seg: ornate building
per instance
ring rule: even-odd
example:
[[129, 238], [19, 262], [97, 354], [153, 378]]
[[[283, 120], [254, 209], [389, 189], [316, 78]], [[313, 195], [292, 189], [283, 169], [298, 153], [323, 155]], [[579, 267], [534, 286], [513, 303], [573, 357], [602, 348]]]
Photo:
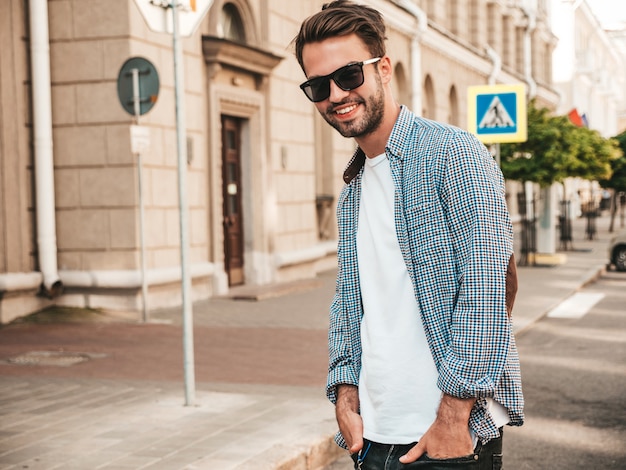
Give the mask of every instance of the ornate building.
[[[174, 72], [171, 35], [150, 31], [137, 5], [150, 0], [6, 0], [0, 3], [0, 162], [0, 323], [54, 304], [140, 312], [141, 307], [142, 263], [138, 157], [131, 152], [131, 127], [135, 119], [124, 111], [117, 97], [118, 73], [128, 57], [143, 57], [155, 64], [161, 87], [156, 104], [139, 122], [148, 129], [150, 145], [141, 158], [142, 198], [145, 211], [145, 255], [148, 309], [180, 304], [180, 250]], [[297, 87], [304, 78], [289, 46], [303, 19], [319, 9], [323, 1], [261, 0], [215, 0], [193, 36], [183, 39], [185, 101], [190, 260], [194, 300], [225, 294], [236, 285], [256, 285], [307, 278], [335, 265], [334, 199], [342, 187], [341, 173], [355, 146], [327, 126]], [[491, 83], [526, 83], [529, 94], [545, 105], [555, 108], [559, 99], [551, 84], [554, 38], [549, 26], [549, 6], [546, 0], [372, 0], [367, 2], [382, 11], [388, 23], [388, 52], [395, 64], [395, 93], [398, 100], [426, 117], [467, 127], [467, 86]]]
[[[552, 0], [553, 16], [553, 30], [558, 37], [558, 45], [554, 54], [554, 67], [553, 82], [559, 96], [556, 112], [562, 115], [570, 115], [575, 122], [580, 118], [579, 125], [584, 125], [599, 132], [606, 138], [615, 136], [626, 128], [626, 41], [626, 25], [615, 25], [613, 30], [606, 30], [594, 14], [587, 0]], [[598, 204], [602, 197], [602, 191], [596, 182], [585, 181], [579, 178], [567, 178], [561, 197], [572, 202], [572, 216], [581, 215], [581, 205], [590, 203]]]
[[619, 45], [620, 30], [606, 31], [590, 9], [587, 1], [561, 0], [552, 0], [555, 14], [553, 21], [553, 29], [559, 40], [554, 56], [554, 86], [560, 95], [557, 112], [564, 115], [575, 109], [579, 115], [584, 116], [588, 126], [599, 131], [605, 137], [612, 137], [620, 132], [618, 119], [626, 107], [626, 96], [625, 57]]

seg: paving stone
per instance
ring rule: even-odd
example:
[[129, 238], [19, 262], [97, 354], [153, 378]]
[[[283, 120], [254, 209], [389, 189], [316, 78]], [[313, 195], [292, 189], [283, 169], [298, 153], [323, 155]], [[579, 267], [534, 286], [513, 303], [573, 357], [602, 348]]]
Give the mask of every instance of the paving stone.
[[[72, 324], [22, 324], [19, 329], [9, 325], [0, 331], [0, 470], [63, 470], [124, 469], [143, 470], [316, 470], [340, 451], [331, 441], [336, 429], [333, 408], [325, 397], [324, 386], [327, 364], [327, 312], [334, 288], [334, 273], [322, 273], [320, 287], [255, 302], [214, 299], [194, 305], [196, 365], [196, 406], [186, 406], [182, 367], [180, 309], [168, 309], [154, 314], [154, 318], [172, 321], [169, 325], [142, 325], [119, 322]], [[568, 264], [546, 270], [519, 267], [520, 290], [531, 289], [534, 295], [518, 298], [514, 311], [514, 325], [523, 328], [603, 268], [606, 238], [578, 244], [593, 251], [568, 254]], [[107, 353], [107, 358], [68, 367], [9, 366], [1, 360], [27, 350], [48, 350], [68, 342], [77, 350]]]

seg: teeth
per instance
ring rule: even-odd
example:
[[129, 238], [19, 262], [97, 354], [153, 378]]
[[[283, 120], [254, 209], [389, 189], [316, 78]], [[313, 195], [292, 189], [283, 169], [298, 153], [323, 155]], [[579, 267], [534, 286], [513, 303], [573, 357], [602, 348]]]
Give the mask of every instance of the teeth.
[[357, 105], [353, 105], [346, 108], [341, 109], [336, 111], [338, 115], [339, 114], [342, 115], [347, 113], [355, 109]]

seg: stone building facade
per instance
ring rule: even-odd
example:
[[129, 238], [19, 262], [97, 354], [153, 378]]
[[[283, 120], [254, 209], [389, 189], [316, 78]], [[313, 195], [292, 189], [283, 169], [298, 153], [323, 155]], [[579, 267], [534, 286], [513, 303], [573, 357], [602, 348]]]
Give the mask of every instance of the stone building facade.
[[[149, 133], [150, 147], [141, 156], [148, 309], [180, 304], [180, 244], [174, 68], [171, 35], [150, 31], [138, 7], [139, 0], [6, 0], [0, 3], [0, 165], [0, 323], [51, 305], [83, 307], [139, 312], [142, 304], [139, 160], [131, 151], [131, 127], [135, 119], [123, 110], [116, 95], [120, 67], [129, 57], [143, 57], [153, 63], [159, 74], [160, 89], [156, 105], [139, 120]], [[187, 188], [190, 266], [194, 300], [225, 294], [236, 285], [260, 285], [306, 278], [335, 265], [334, 200], [342, 186], [341, 174], [354, 149], [354, 142], [342, 138], [325, 124], [297, 86], [304, 78], [289, 46], [303, 19], [320, 8], [322, 0], [215, 0], [194, 34], [182, 40], [184, 55], [184, 99], [186, 114]], [[388, 23], [388, 52], [395, 64], [395, 93], [398, 100], [424, 116], [467, 128], [467, 86], [490, 83], [527, 83], [529, 94], [545, 105], [555, 108], [558, 98], [551, 84], [551, 59], [555, 41], [549, 26], [548, 0], [370, 0], [366, 2], [382, 11]], [[47, 42], [34, 39], [43, 24], [48, 26]], [[49, 101], [49, 126], [40, 105]], [[45, 56], [49, 61], [49, 80], [45, 76]]]
[[561, 95], [556, 112], [564, 115], [575, 109], [580, 116], [584, 115], [589, 127], [598, 130], [605, 138], [613, 137], [622, 131], [618, 122], [626, 107], [626, 95], [625, 56], [618, 38], [623, 37], [626, 26], [610, 31], [605, 30], [590, 8], [589, 1], [552, 0], [555, 16], [553, 20], [553, 30], [559, 39], [554, 55], [555, 69], [553, 79], [554, 87]]
[[[576, 1], [568, 0], [552, 0], [552, 7], [554, 15], [552, 19], [552, 29], [559, 39], [553, 57], [554, 64], [553, 83], [560, 97], [556, 110], [559, 115], [567, 115], [572, 112], [575, 121], [579, 115], [585, 126], [598, 131], [605, 138], [613, 137], [626, 129], [626, 51], [624, 39], [626, 35], [626, 24], [612, 24], [610, 29], [605, 29], [591, 9], [589, 0]], [[584, 212], [583, 208], [597, 207], [606, 193], [597, 183], [577, 178], [568, 178], [559, 189], [561, 199], [570, 201], [572, 217], [579, 216]]]

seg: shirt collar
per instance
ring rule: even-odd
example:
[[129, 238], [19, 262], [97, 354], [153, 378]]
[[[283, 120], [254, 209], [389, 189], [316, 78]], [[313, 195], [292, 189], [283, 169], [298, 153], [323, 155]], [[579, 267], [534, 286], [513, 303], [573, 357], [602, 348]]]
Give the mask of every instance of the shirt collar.
[[[410, 125], [412, 113], [402, 104], [400, 112], [389, 138], [386, 147], [386, 152], [389, 158], [401, 158], [403, 145], [406, 143], [406, 131]], [[358, 146], [343, 174], [343, 180], [348, 185], [360, 172], [365, 162], [366, 155]]]

